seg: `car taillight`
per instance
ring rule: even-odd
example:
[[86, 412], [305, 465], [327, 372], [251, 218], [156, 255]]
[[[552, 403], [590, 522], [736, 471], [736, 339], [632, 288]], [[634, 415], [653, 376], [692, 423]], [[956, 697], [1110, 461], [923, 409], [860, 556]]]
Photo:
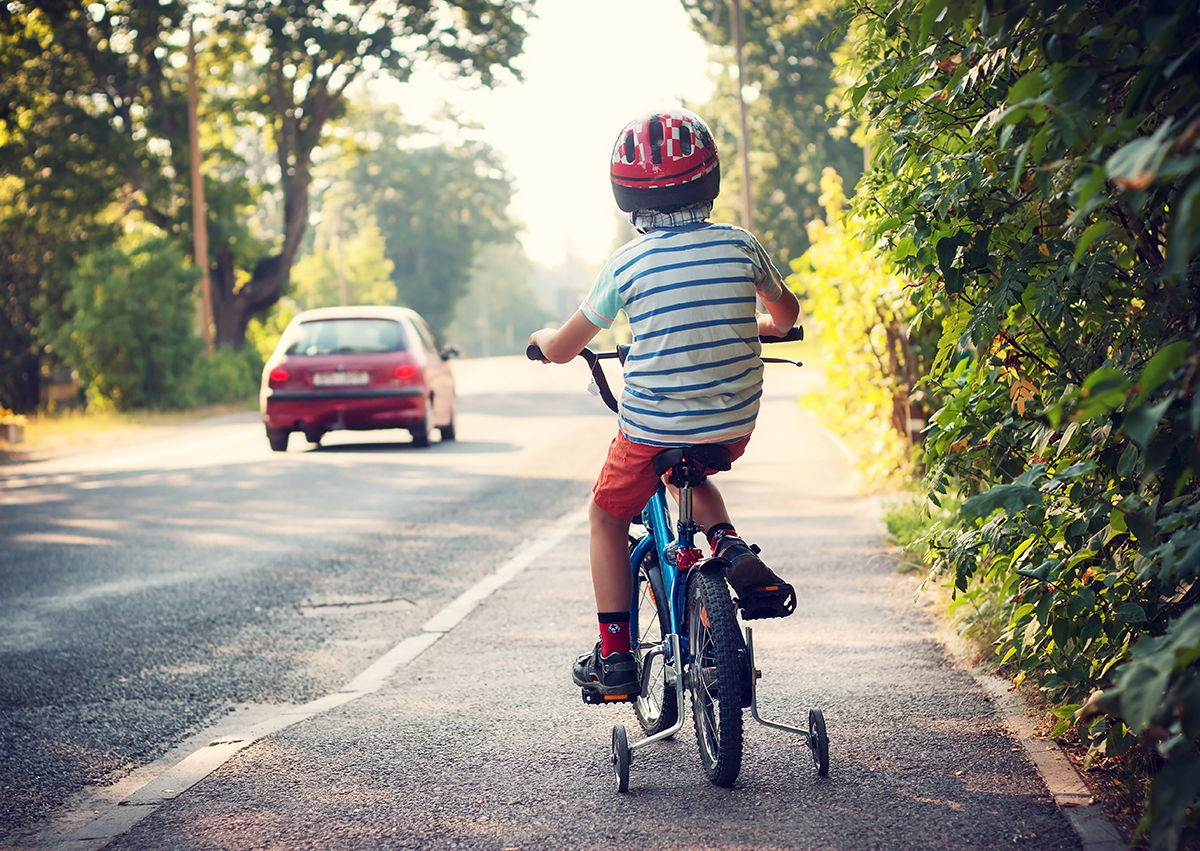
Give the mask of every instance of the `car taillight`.
[[289, 377], [289, 373], [285, 369], [276, 367], [269, 374], [269, 380], [273, 383], [283, 383], [287, 381]]
[[394, 373], [396, 378], [401, 379], [408, 379], [413, 377], [416, 373], [416, 367], [405, 365], [396, 368]]

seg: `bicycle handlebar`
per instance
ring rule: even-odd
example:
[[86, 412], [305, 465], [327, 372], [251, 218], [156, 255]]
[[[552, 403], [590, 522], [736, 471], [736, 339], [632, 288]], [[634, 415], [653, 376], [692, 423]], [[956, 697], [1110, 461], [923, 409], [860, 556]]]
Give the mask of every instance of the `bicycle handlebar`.
[[[587, 362], [595, 384], [602, 399], [611, 410], [618, 413], [618, 404], [610, 389], [607, 379], [600, 364], [601, 360], [619, 358], [619, 352], [604, 352], [599, 354], [585, 347], [577, 356], [582, 358]], [[777, 337], [764, 335], [759, 338], [763, 344], [799, 341], [804, 339], [803, 326], [794, 326], [785, 336]], [[531, 344], [527, 347], [526, 355], [529, 360], [547, 362], [548, 360], [537, 345]], [[800, 366], [799, 362], [775, 358], [762, 358], [763, 362], [787, 363]]]
[[764, 344], [785, 342], [804, 341], [804, 331], [803, 326], [793, 326], [784, 336], [780, 337], [766, 335], [760, 336], [760, 342]]

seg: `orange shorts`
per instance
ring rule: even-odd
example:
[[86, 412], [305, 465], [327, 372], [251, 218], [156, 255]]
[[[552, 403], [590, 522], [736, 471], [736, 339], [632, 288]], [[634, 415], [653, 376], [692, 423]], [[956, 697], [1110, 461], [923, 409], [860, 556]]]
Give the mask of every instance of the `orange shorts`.
[[[638, 516], [657, 489], [659, 478], [654, 472], [653, 458], [669, 447], [655, 446], [633, 442], [619, 432], [611, 443], [607, 457], [593, 488], [594, 500], [599, 507], [616, 517], [624, 519]], [[750, 439], [749, 435], [724, 445], [730, 452], [731, 462], [742, 455]], [[717, 471], [707, 470], [709, 476]]]

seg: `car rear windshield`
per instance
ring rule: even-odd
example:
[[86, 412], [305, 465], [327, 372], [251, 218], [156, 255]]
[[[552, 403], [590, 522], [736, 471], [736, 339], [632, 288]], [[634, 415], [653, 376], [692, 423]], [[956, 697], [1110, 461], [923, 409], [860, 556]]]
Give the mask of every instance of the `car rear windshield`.
[[406, 339], [403, 327], [398, 321], [370, 318], [348, 318], [306, 321], [289, 330], [285, 351], [286, 355], [313, 356], [339, 354], [383, 353], [403, 351], [406, 347]]

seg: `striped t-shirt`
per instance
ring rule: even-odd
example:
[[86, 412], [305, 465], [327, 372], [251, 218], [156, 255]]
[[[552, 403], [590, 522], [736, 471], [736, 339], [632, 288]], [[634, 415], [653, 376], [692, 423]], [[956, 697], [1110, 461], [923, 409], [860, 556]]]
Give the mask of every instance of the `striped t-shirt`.
[[580, 310], [597, 326], [609, 328], [622, 307], [629, 319], [634, 340], [624, 367], [625, 388], [620, 398], [619, 429], [633, 442], [665, 446], [730, 442], [752, 432], [759, 407], [763, 371], [755, 308], [756, 296], [769, 303], [783, 295], [780, 275], [752, 234], [735, 226], [702, 222], [692, 225], [654, 229], [615, 251], [599, 274]]

